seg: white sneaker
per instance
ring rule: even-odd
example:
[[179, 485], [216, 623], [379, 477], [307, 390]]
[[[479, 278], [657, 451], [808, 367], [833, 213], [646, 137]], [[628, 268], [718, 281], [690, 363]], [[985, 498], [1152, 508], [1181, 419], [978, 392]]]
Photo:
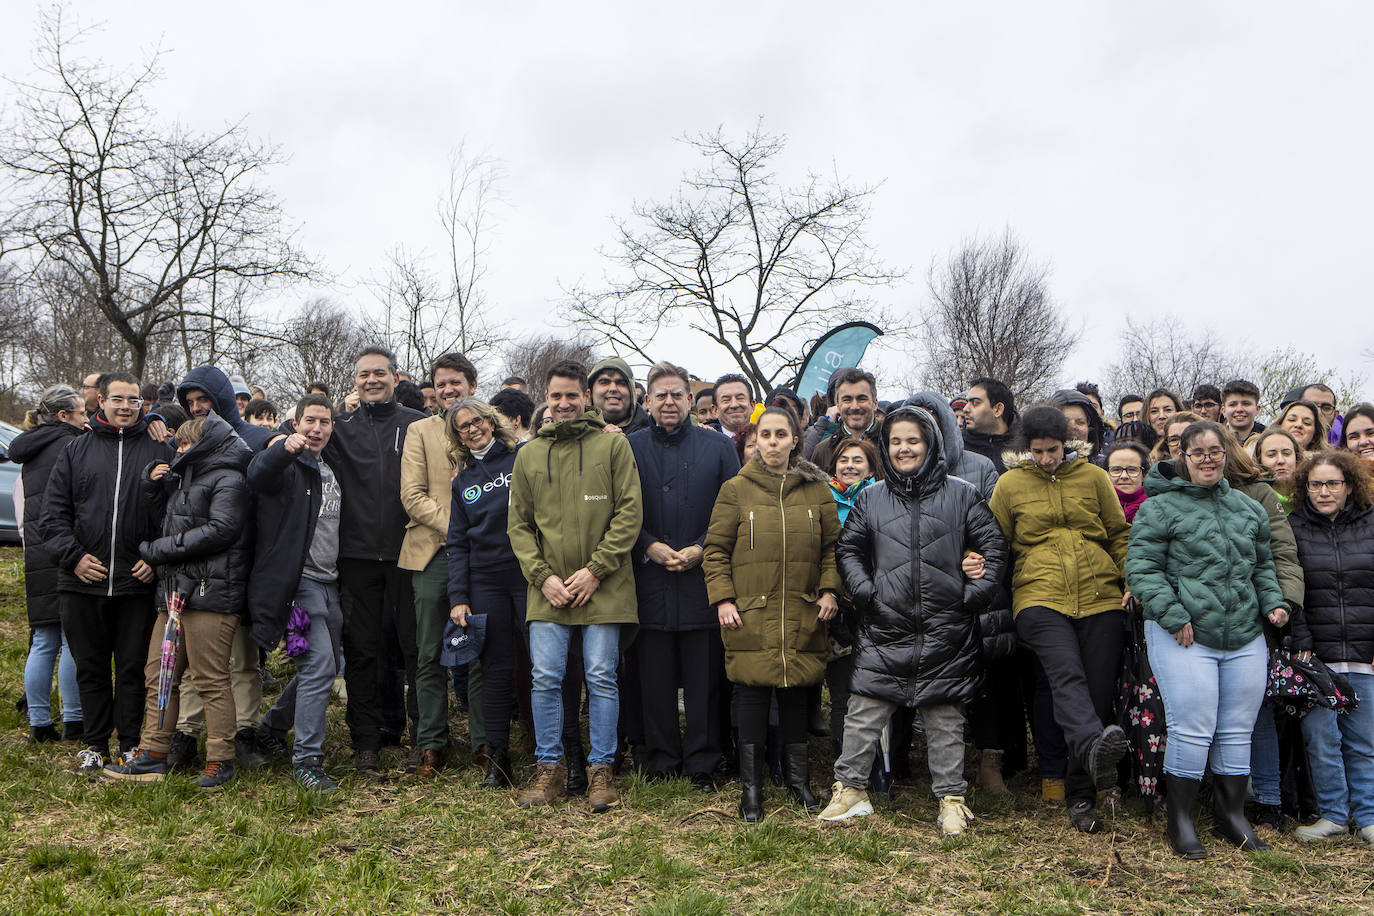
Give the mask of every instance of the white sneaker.
[[942, 836], [955, 836], [961, 834], [967, 825], [974, 817], [971, 811], [965, 804], [963, 796], [945, 796], [940, 799], [940, 811], [938, 821]]
[[1366, 843], [1372, 848], [1374, 848], [1374, 825], [1370, 825], [1359, 829], [1358, 834], [1360, 840]]
[[818, 816], [819, 820], [831, 822], [839, 821], [873, 814], [873, 808], [865, 790], [848, 787], [837, 781], [832, 786], [832, 796], [828, 805]]
[[1306, 843], [1317, 842], [1339, 838], [1347, 834], [1347, 827], [1333, 822], [1323, 817], [1312, 824], [1298, 827], [1294, 830], [1294, 835], [1297, 840]]

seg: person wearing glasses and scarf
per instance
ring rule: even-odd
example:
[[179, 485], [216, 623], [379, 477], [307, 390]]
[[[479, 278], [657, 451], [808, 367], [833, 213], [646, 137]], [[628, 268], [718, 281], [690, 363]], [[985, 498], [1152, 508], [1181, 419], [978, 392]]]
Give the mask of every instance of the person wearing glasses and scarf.
[[1145, 480], [1149, 498], [1135, 515], [1125, 566], [1127, 586], [1142, 601], [1149, 658], [1164, 701], [1169, 732], [1164, 765], [1168, 802], [1167, 838], [1175, 853], [1194, 860], [1208, 855], [1195, 833], [1193, 815], [1203, 775], [1210, 765], [1213, 775], [1213, 824], [1218, 835], [1245, 850], [1267, 849], [1242, 812], [1250, 770], [1250, 738], [1265, 691], [1268, 658], [1261, 618], [1281, 627], [1290, 612], [1276, 576], [1267, 512], [1257, 502], [1231, 487], [1226, 478], [1228, 432], [1209, 420], [1190, 424], [1181, 435], [1181, 460], [1157, 463]]

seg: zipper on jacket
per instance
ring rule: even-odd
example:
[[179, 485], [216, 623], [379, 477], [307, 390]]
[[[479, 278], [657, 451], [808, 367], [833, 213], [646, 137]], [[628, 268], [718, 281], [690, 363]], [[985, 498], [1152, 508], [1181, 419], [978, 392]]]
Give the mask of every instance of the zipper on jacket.
[[205, 598], [207, 585], [206, 579], [202, 578], [200, 581], [199, 596]]
[[117, 544], [117, 531], [119, 508], [119, 496], [122, 479], [122, 456], [124, 437], [124, 431], [122, 427], [118, 433], [117, 460], [116, 475], [112, 505], [110, 563], [107, 572], [107, 597], [113, 597], [113, 590], [115, 575], [115, 555]]
[[749, 529], [750, 533], [749, 542], [750, 549], [754, 550], [754, 510], [750, 510], [749, 515]]
[[1330, 524], [1329, 536], [1336, 561], [1336, 588], [1339, 604], [1340, 644], [1343, 657], [1339, 660], [1344, 661], [1350, 658], [1355, 654], [1349, 649], [1346, 622], [1346, 608], [1345, 591], [1343, 579], [1343, 566], [1340, 549], [1336, 533], [1336, 520], [1332, 518]]
[[785, 473], [780, 483], [778, 498], [782, 536], [782, 551], [780, 571], [781, 592], [780, 609], [780, 644], [783, 675], [783, 687], [789, 687], [787, 669], [786, 618], [785, 614], [787, 586], [786, 575], [787, 565], [786, 524], [785, 510], [783, 499], [786, 477]]
[[808, 507], [807, 511], [808, 515], [808, 521], [809, 533], [814, 534], [814, 517], [812, 508]]

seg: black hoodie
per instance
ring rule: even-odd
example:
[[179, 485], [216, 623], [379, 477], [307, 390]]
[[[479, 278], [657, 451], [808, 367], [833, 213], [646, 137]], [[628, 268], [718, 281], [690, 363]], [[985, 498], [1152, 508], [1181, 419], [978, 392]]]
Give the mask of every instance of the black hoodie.
[[223, 371], [213, 366], [206, 365], [193, 369], [183, 378], [176, 391], [177, 400], [189, 415], [188, 393], [193, 390], [202, 390], [210, 396], [214, 404], [214, 412], [229, 425], [234, 432], [256, 453], [265, 448], [275, 434], [272, 430], [248, 423], [241, 418], [232, 383]]
[[24, 541], [25, 583], [28, 617], [31, 626], [60, 624], [60, 616], [57, 601], [58, 569], [54, 559], [45, 548], [40, 525], [47, 483], [58, 457], [71, 441], [85, 430], [55, 419], [22, 433], [12, 441], [7, 451], [10, 461], [23, 465], [21, 476], [24, 498], [23, 517], [25, 536]]
[[[40, 525], [45, 547], [59, 565], [58, 591], [107, 596], [138, 594], [153, 591], [154, 585], [133, 577], [131, 568], [141, 559], [137, 545], [161, 531], [162, 505], [144, 498], [139, 483], [143, 471], [154, 462], [170, 462], [175, 454], [168, 444], [149, 438], [145, 416], [129, 428], [115, 427], [99, 413], [89, 422], [91, 433], [73, 439], [56, 460], [45, 491], [43, 516]], [[85, 583], [73, 573], [78, 561], [88, 553], [98, 558], [108, 568], [107, 578], [97, 583]]]

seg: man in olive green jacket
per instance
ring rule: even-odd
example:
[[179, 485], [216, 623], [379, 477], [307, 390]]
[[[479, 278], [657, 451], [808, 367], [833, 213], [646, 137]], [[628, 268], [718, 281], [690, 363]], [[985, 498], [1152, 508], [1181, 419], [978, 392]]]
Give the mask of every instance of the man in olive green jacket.
[[562, 685], [573, 635], [579, 634], [589, 699], [590, 740], [588, 797], [594, 811], [603, 811], [618, 802], [612, 780], [611, 765], [617, 744], [618, 693], [616, 675], [622, 625], [636, 625], [638, 618], [631, 555], [642, 525], [642, 500], [639, 477], [630, 445], [623, 435], [606, 435], [600, 413], [588, 408], [590, 393], [584, 368], [567, 361], [550, 370], [547, 381], [547, 406], [552, 421], [519, 451], [512, 475], [508, 528], [511, 544], [529, 584], [527, 609], [532, 667], [532, 698], [538, 773], [519, 798], [521, 806], [553, 803], [563, 792]]

